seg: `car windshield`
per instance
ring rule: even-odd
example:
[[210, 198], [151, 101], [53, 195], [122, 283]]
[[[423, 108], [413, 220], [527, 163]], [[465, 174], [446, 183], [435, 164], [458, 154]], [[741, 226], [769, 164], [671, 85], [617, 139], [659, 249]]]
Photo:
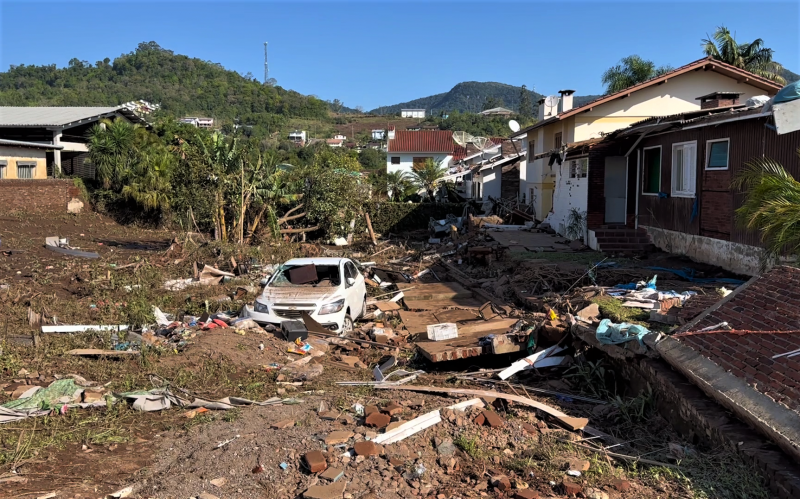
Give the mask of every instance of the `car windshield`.
[[338, 265], [282, 265], [276, 272], [269, 285], [275, 287], [294, 287], [299, 286], [322, 287], [337, 287], [342, 283], [341, 279], [340, 270]]

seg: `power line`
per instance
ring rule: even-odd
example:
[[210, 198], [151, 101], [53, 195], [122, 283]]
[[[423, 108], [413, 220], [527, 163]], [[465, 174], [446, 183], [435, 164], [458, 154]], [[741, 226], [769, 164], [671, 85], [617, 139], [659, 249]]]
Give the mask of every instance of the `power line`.
[[268, 80], [268, 42], [264, 42], [264, 83], [266, 84]]

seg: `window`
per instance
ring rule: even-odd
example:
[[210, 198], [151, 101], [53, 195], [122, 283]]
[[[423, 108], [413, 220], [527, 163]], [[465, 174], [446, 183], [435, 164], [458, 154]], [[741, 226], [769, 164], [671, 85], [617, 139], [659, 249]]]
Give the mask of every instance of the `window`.
[[530, 140], [528, 143], [528, 155], [527, 159], [529, 163], [530, 162], [534, 161], [535, 153], [535, 140]]
[[554, 148], [557, 149], [561, 147], [562, 145], [562, 132], [556, 132], [554, 136]]
[[707, 141], [707, 153], [706, 170], [724, 170], [728, 169], [729, 139], [723, 139], [719, 140]]
[[672, 187], [671, 192], [672, 196], [683, 197], [694, 197], [695, 193], [696, 161], [696, 141], [692, 142], [673, 144], [672, 149]]
[[346, 262], [344, 266], [344, 272], [346, 280], [345, 281], [345, 287], [348, 288], [351, 286], [347, 279], [356, 279], [358, 276], [358, 272], [354, 264], [350, 262]]
[[400, 163], [400, 157], [396, 157], [395, 156], [391, 157], [391, 164], [394, 165], [399, 165]]
[[570, 178], [586, 178], [588, 174], [588, 158], [583, 158], [579, 159], [570, 161]]
[[7, 161], [5, 160], [0, 160], [0, 179], [6, 178], [7, 174], [6, 175]]
[[36, 163], [28, 162], [17, 162], [17, 179], [33, 179], [35, 175], [34, 176], [36, 165]]
[[643, 167], [642, 182], [642, 194], [648, 194], [655, 195], [660, 192], [661, 180], [661, 146], [645, 148], [643, 152], [643, 159], [642, 163]]

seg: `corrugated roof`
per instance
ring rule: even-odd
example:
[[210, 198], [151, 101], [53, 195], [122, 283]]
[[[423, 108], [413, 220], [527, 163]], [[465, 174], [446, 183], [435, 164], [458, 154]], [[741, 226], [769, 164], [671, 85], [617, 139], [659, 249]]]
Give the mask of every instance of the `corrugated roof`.
[[563, 112], [552, 118], [539, 122], [512, 135], [514, 137], [545, 125], [580, 113], [589, 110], [594, 107], [627, 96], [632, 93], [663, 82], [669, 79], [691, 71], [702, 69], [710, 65], [710, 70], [734, 78], [771, 93], [773, 95], [781, 89], [781, 85], [747, 71], [709, 57], [705, 57], [657, 77], [627, 88], [619, 92], [603, 96], [587, 103], [582, 106]]
[[0, 127], [64, 126], [93, 120], [118, 113], [135, 122], [147, 123], [124, 106], [116, 106], [114, 107], [0, 107]]
[[414, 132], [406, 131], [396, 131], [394, 139], [389, 140], [388, 147], [388, 152], [435, 152], [453, 154], [455, 145], [452, 136], [452, 132], [437, 130], [435, 131], [418, 131]]
[[0, 145], [23, 147], [60, 150], [65, 147], [62, 145], [57, 145], [36, 142], [24, 141], [5, 139], [0, 139]]

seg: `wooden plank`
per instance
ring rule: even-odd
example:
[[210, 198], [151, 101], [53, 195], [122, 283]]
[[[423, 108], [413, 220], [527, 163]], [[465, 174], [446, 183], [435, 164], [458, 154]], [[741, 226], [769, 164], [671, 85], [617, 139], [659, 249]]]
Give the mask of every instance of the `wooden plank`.
[[473, 298], [453, 298], [455, 299], [435, 300], [404, 299], [405, 306], [410, 310], [430, 310], [435, 311], [453, 307], [464, 309], [473, 309], [477, 310], [483, 303]]
[[424, 284], [416, 283], [397, 283], [398, 289], [404, 292], [407, 299], [414, 300], [444, 300], [460, 298], [472, 298], [472, 292], [453, 282], [444, 282], [440, 283], [428, 283]]
[[457, 323], [464, 321], [482, 320], [477, 312], [477, 311], [454, 309], [450, 310], [442, 310], [434, 312], [434, 316], [436, 317], [438, 323]]
[[375, 306], [383, 312], [395, 311], [403, 308], [395, 302], [389, 301], [376, 302]]
[[406, 329], [411, 334], [418, 334], [423, 333], [427, 334], [427, 326], [431, 324], [437, 324], [438, 322], [433, 312], [428, 311], [426, 312], [411, 312], [400, 309], [399, 314], [401, 319]]
[[138, 351], [121, 351], [113, 350], [91, 349], [74, 349], [66, 352], [67, 354], [77, 356], [97, 356], [120, 357], [130, 356], [134, 355], [138, 355], [141, 353]]

